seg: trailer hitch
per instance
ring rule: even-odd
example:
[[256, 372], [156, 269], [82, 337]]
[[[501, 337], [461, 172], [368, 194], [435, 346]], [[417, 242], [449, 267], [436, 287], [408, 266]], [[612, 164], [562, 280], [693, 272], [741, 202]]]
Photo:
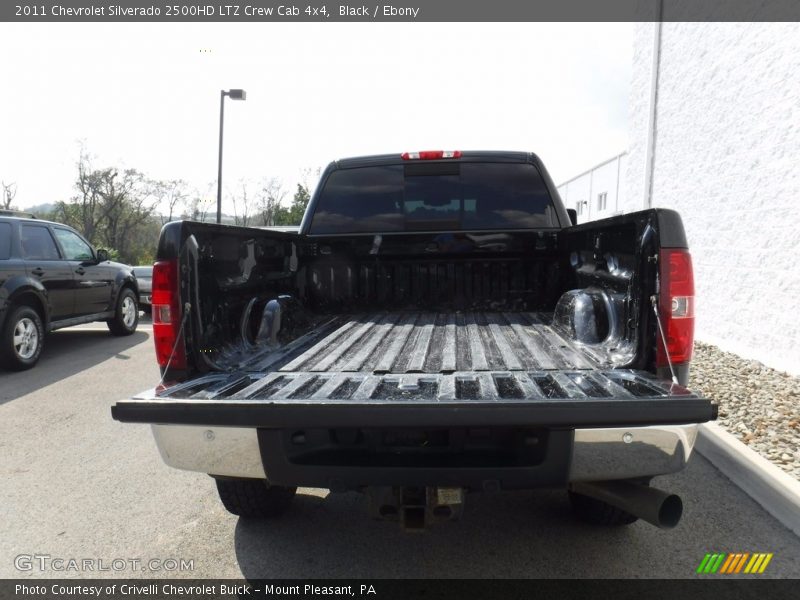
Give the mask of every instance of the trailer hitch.
[[409, 486], [394, 487], [383, 486], [379, 487], [369, 487], [365, 490], [369, 500], [369, 509], [372, 517], [381, 520], [398, 521], [406, 531], [423, 531], [429, 525], [440, 522], [459, 519], [463, 511], [464, 499], [464, 489], [456, 487], [431, 487]]

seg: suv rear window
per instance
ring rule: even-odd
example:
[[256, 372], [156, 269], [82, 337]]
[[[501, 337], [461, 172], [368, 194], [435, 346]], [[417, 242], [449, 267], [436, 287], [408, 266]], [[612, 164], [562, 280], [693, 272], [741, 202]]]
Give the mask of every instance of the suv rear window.
[[541, 175], [534, 165], [527, 163], [502, 163], [436, 162], [364, 167], [336, 170], [331, 173], [320, 192], [310, 230], [312, 234], [383, 232], [549, 228], [558, 227], [554, 206]]
[[23, 257], [27, 259], [38, 260], [59, 260], [60, 256], [59, 252], [51, 234], [47, 227], [31, 225], [22, 225], [21, 230], [21, 241]]
[[0, 260], [5, 260], [10, 258], [11, 242], [11, 224], [0, 222]]

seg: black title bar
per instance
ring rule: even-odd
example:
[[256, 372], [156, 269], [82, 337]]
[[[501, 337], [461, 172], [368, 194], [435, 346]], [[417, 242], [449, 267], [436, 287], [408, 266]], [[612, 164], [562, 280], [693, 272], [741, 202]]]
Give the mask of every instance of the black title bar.
[[731, 577], [707, 576], [696, 579], [674, 580], [489, 580], [483, 579], [461, 580], [370, 580], [322, 580], [309, 578], [305, 580], [143, 579], [50, 579], [0, 580], [0, 596], [4, 599], [71, 600], [97, 599], [108, 600], [219, 600], [238, 600], [248, 598], [270, 600], [433, 600], [579, 600], [609, 599], [618, 600], [672, 600], [683, 598], [698, 600], [785, 600], [796, 598], [797, 581], [768, 579], [761, 577]]
[[221, 2], [172, 0], [168, 1], [112, 1], [85, 0], [73, 1], [32, 0], [25, 2], [0, 2], [0, 21], [15, 22], [553, 22], [608, 22], [657, 21], [675, 22], [734, 21], [800, 21], [800, 3], [796, 0], [399, 0], [390, 2], [325, 0], [252, 0], [241, 2], [226, 0]]

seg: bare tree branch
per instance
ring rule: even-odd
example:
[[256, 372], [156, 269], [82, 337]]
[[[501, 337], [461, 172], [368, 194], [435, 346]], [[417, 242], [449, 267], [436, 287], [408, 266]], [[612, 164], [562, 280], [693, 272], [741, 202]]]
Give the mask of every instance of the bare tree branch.
[[[81, 145], [78, 163], [78, 178], [75, 185], [80, 195], [73, 199], [78, 206], [78, 223], [74, 223], [89, 240], [94, 240], [100, 215], [97, 209], [101, 199], [99, 191], [101, 172], [93, 170], [87, 150]], [[67, 216], [64, 203], [60, 203], [65, 219]]]
[[13, 207], [11, 205], [16, 195], [17, 191], [17, 186], [15, 182], [7, 184], [2, 180], [2, 191], [3, 195], [2, 200], [4, 209], [10, 209]]
[[311, 168], [313, 167], [307, 167], [302, 169], [301, 174], [301, 179], [300, 184], [311, 194], [315, 189], [321, 176], [321, 167]]
[[[180, 213], [179, 207], [183, 205], [189, 194], [186, 190], [186, 182], [182, 180], [170, 180], [153, 182], [153, 193], [156, 197], [158, 206], [160, 210], [160, 217], [162, 225], [173, 220], [173, 217]], [[163, 213], [166, 208], [166, 214]]]
[[248, 182], [244, 179], [240, 179], [239, 184], [241, 190], [239, 194], [231, 194], [233, 202], [235, 225], [247, 226], [252, 219], [252, 214], [254, 206], [253, 196], [248, 192]]
[[191, 200], [184, 204], [182, 218], [198, 221], [205, 222], [210, 211], [215, 201], [215, 197], [212, 197], [212, 192], [216, 185], [215, 181], [207, 184], [204, 193], [195, 188], [190, 195]]
[[281, 207], [281, 203], [287, 194], [280, 179], [274, 177], [262, 180], [259, 192], [257, 198], [257, 203], [259, 214], [259, 224], [267, 226], [271, 226], [275, 224], [277, 214]]

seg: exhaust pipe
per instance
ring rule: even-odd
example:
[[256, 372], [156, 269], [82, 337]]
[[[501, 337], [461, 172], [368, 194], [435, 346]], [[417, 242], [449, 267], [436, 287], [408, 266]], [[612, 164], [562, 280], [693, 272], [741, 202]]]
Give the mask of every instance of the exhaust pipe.
[[571, 484], [571, 490], [576, 493], [591, 497], [610, 504], [662, 529], [670, 529], [677, 525], [682, 515], [682, 502], [679, 496], [649, 486], [623, 481], [609, 481], [607, 482], [575, 482]]

